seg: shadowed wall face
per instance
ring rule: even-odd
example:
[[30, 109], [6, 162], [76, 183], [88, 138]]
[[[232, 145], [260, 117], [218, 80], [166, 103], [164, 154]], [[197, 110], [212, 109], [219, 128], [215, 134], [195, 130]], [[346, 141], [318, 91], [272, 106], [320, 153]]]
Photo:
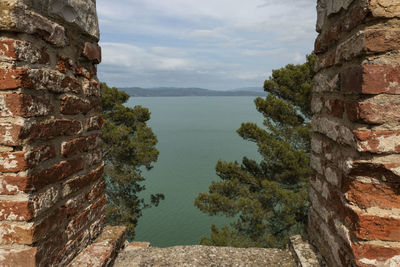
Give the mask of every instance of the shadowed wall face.
[[312, 104], [313, 112], [312, 166], [313, 172], [310, 191], [309, 233], [312, 241], [332, 266], [380, 266], [384, 264], [400, 265], [400, 115], [400, 19], [400, 2], [396, 0], [319, 0], [317, 28], [319, 35], [315, 43], [315, 52], [318, 56]]
[[95, 0], [0, 0], [0, 266], [64, 266], [97, 236], [103, 227], [105, 199], [102, 177], [103, 167], [101, 149], [101, 101], [99, 85], [96, 75], [96, 66], [101, 60], [101, 51], [98, 45], [99, 35]]

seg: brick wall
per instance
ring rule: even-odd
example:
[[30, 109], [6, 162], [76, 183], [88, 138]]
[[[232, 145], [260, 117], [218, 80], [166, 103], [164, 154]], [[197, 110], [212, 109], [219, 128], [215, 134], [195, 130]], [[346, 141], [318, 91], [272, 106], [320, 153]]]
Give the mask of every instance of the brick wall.
[[96, 75], [96, 66], [101, 60], [100, 48], [97, 44], [99, 35], [95, 0], [0, 0], [0, 262], [0, 266], [64, 266], [98, 235], [103, 227], [105, 198], [102, 177], [103, 168], [101, 150], [101, 100], [98, 81]]
[[400, 55], [400, 0], [318, 0], [318, 13], [317, 30], [319, 34], [315, 43], [315, 52], [318, 56], [312, 106], [314, 115], [313, 119], [312, 160], [313, 173], [310, 191], [309, 233], [312, 241], [332, 266], [379, 266], [386, 264], [393, 266], [400, 266]]

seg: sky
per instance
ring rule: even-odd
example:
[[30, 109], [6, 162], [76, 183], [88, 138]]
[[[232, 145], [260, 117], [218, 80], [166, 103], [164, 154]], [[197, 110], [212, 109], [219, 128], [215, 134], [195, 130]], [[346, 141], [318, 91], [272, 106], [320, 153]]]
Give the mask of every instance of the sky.
[[97, 0], [97, 8], [101, 33], [102, 61], [98, 69], [99, 80], [106, 82], [109, 86], [122, 87], [198, 87], [216, 90], [226, 90], [244, 87], [262, 87], [265, 79], [269, 77], [273, 70], [291, 63], [297, 64], [305, 62], [305, 55], [311, 53], [316, 35], [315, 29], [316, 15], [316, 0], [111, 0]]

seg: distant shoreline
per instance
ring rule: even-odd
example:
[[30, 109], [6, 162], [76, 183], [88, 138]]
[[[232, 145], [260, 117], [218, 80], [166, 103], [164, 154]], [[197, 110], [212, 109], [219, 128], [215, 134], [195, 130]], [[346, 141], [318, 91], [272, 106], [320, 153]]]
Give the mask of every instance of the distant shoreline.
[[222, 91], [212, 90], [200, 88], [173, 88], [169, 87], [161, 88], [148, 88], [148, 89], [136, 87], [130, 88], [119, 88], [124, 91], [133, 97], [192, 97], [211, 96], [218, 97], [231, 96], [235, 96], [239, 97], [242, 96], [261, 97], [266, 96], [266, 92], [262, 91], [242, 90], [239, 89], [227, 91]]
[[174, 97], [261, 97], [266, 96], [266, 94], [262, 95], [261, 94], [259, 95], [158, 95], [147, 96], [135, 95], [129, 95], [132, 97], [149, 97], [147, 98], [156, 97], [167, 97], [165, 98]]

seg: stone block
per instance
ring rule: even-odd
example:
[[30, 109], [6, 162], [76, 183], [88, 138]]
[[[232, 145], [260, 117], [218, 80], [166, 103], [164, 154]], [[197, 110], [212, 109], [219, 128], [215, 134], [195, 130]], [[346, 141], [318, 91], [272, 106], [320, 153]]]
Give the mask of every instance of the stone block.
[[81, 137], [68, 141], [62, 143], [61, 154], [65, 157], [69, 157], [89, 151], [99, 147], [102, 143], [102, 140], [100, 135], [93, 135], [89, 136]]
[[36, 263], [36, 256], [37, 250], [36, 248], [17, 246], [19, 247], [9, 248], [0, 248], [0, 265], [6, 267], [22, 266], [29, 267], [33, 267], [37, 266]]
[[63, 195], [64, 197], [72, 193], [80, 190], [80, 189], [85, 187], [98, 180], [102, 177], [104, 170], [104, 166], [102, 165], [96, 169], [89, 172], [87, 174], [72, 178], [63, 183]]
[[125, 227], [111, 226], [106, 226], [98, 238], [87, 248], [83, 251], [68, 265], [69, 267], [82, 266], [111, 266], [114, 261], [118, 251], [123, 247], [126, 237], [127, 232]]
[[73, 23], [83, 30], [85, 32], [98, 40], [99, 38], [99, 28], [96, 7], [96, 0], [22, 0], [32, 2], [34, 8], [41, 11], [42, 13], [47, 14], [52, 17], [59, 17], [63, 19], [69, 23]]

